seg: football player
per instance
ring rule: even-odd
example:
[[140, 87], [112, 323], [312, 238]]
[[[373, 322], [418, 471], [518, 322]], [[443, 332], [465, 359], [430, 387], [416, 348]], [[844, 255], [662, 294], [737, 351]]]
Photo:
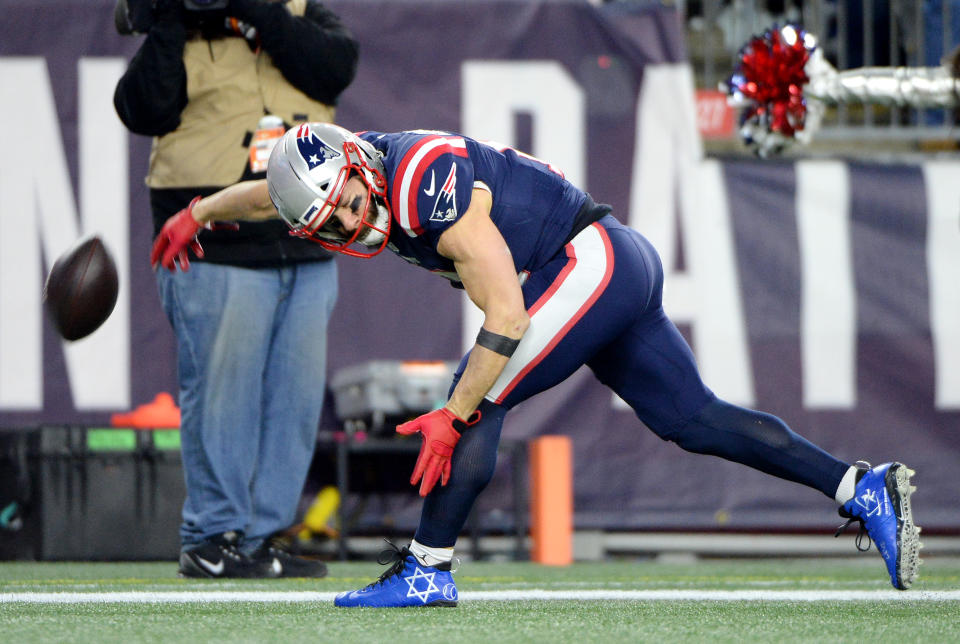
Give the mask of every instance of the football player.
[[438, 273], [464, 289], [485, 315], [474, 346], [460, 364], [445, 406], [396, 427], [399, 434], [422, 434], [422, 446], [411, 480], [424, 498], [420, 523], [411, 544], [390, 552], [393, 565], [372, 585], [336, 596], [337, 606], [454, 606], [458, 592], [450, 571], [453, 548], [474, 501], [492, 477], [504, 415], [518, 403], [563, 381], [583, 364], [631, 406], [645, 426], [688, 451], [718, 456], [815, 489], [838, 501], [840, 514], [859, 525], [879, 548], [894, 587], [907, 590], [916, 578], [920, 545], [910, 506], [912, 470], [897, 462], [874, 466], [844, 463], [795, 433], [779, 418], [722, 401], [702, 382], [690, 348], [662, 308], [663, 271], [658, 253], [645, 237], [624, 225], [550, 165], [512, 149], [445, 132], [352, 133], [331, 124], [308, 124], [289, 130], [271, 154], [266, 180], [236, 184], [191, 206], [172, 219], [155, 242], [150, 261], [174, 271], [201, 226], [242, 213], [249, 219], [281, 216], [294, 234], [350, 256], [374, 256], [386, 247], [408, 261]]

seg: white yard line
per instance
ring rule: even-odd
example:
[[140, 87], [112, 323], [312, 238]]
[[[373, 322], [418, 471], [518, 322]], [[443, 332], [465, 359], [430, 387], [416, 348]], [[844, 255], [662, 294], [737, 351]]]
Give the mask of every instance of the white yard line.
[[[460, 593], [461, 601], [594, 600], [660, 601], [756, 601], [790, 602], [843, 601], [914, 601], [927, 602], [960, 601], [960, 590], [902, 592], [894, 590], [863, 591], [859, 590], [600, 590], [562, 590], [528, 589], [527, 590], [467, 591]], [[19, 603], [75, 604], [88, 603], [179, 603], [246, 602], [268, 603], [287, 602], [333, 602], [336, 592], [260, 591], [127, 591], [123, 592], [42, 592], [0, 593], [0, 604]]]

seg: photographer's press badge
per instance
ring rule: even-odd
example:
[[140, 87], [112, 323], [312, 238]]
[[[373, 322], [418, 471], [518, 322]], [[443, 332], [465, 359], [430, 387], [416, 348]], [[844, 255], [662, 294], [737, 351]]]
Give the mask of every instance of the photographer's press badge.
[[260, 119], [257, 129], [252, 138], [249, 150], [249, 157], [251, 172], [256, 173], [266, 172], [269, 158], [273, 148], [283, 135], [285, 131], [283, 121], [279, 116], [267, 115]]

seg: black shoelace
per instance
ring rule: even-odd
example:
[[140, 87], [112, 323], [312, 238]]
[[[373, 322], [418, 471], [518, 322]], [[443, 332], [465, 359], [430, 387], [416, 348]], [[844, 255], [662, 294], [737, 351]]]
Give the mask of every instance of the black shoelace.
[[[853, 522], [858, 521], [859, 523], [859, 528], [858, 533], [855, 539], [855, 544], [858, 550], [862, 552], [865, 552], [869, 550], [872, 543], [872, 540], [867, 531], [864, 520], [858, 517], [848, 517], [846, 522], [838, 527], [835, 533], [835, 538], [839, 537]], [[865, 536], [867, 542], [865, 547], [862, 547], [862, 543]], [[841, 516], [846, 516], [842, 514]]]
[[[854, 521], [858, 521], [860, 525], [858, 533], [855, 539], [855, 544], [858, 550], [862, 552], [869, 550], [872, 543], [872, 540], [866, 528], [865, 521], [861, 518], [844, 511], [841, 506], [839, 510], [840, 516], [847, 519], [845, 523], [838, 527], [835, 533], [835, 538], [839, 537]], [[859, 460], [854, 464], [858, 471], [855, 482], [857, 485], [865, 473], [871, 469], [870, 462]], [[863, 537], [867, 539], [866, 547], [862, 547]]]
[[403, 570], [406, 558], [413, 555], [407, 547], [400, 548], [390, 541], [385, 539], [390, 548], [381, 551], [378, 556], [377, 561], [380, 565], [394, 564], [390, 568], [379, 577], [378, 580], [368, 585], [365, 589], [369, 589], [374, 587], [383, 583], [392, 577], [400, 574]]
[[223, 555], [239, 562], [244, 557], [238, 548], [234, 538], [223, 536], [214, 542]]

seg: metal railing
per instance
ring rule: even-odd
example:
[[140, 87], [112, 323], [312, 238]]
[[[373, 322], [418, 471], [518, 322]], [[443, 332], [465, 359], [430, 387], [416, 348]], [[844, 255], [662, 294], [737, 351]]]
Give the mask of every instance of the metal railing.
[[[804, 2], [793, 0], [688, 0], [680, 5], [686, 16], [688, 45], [698, 87], [714, 88], [733, 71], [739, 49], [752, 37], [775, 25], [797, 24], [816, 36], [827, 59], [840, 71], [861, 67], [938, 66], [960, 43], [960, 0], [815, 0]], [[935, 147], [937, 142], [955, 143], [957, 115], [951, 110], [913, 109], [879, 105], [842, 105], [829, 109], [816, 138], [822, 141], [884, 141]]]

